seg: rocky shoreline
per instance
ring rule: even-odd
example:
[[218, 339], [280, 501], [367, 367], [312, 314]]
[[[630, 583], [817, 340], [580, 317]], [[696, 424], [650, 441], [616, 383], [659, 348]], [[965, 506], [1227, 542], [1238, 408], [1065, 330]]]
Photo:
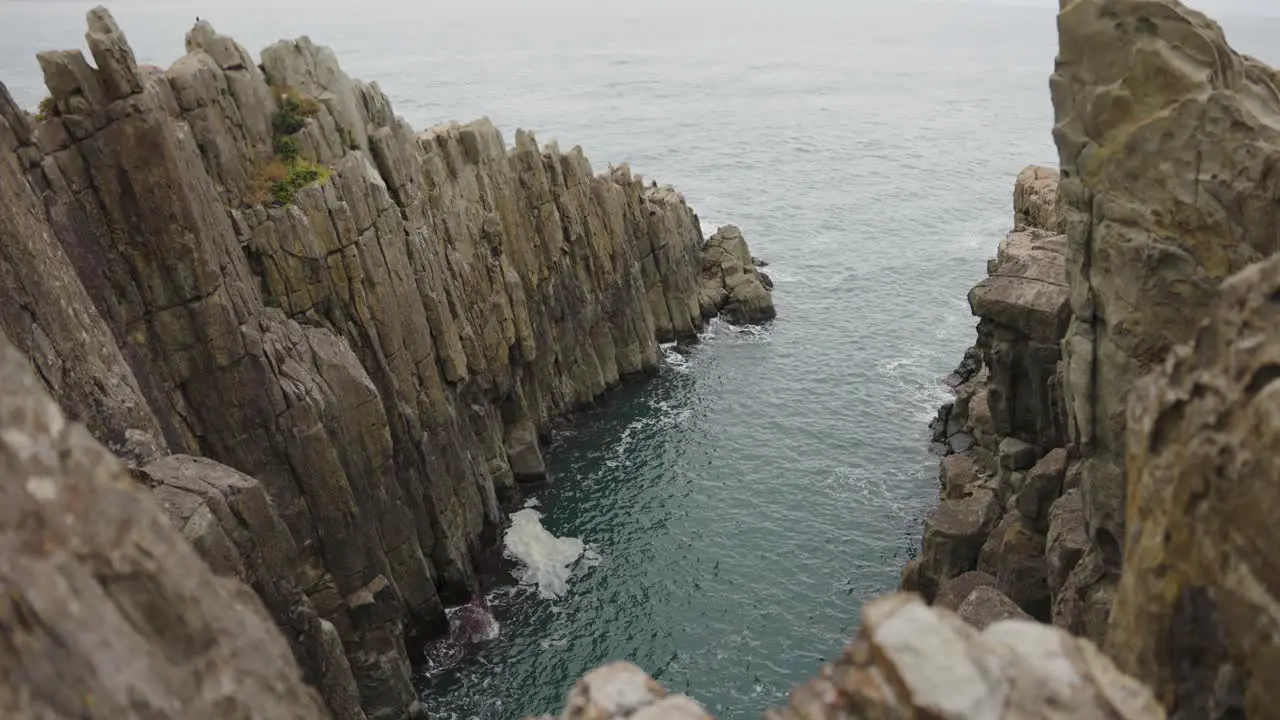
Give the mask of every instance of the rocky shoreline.
[[[1059, 54], [1050, 82], [1061, 171], [1031, 166], [1018, 175], [1013, 195], [1013, 227], [968, 299], [978, 321], [976, 342], [946, 381], [956, 395], [930, 425], [939, 462], [939, 502], [925, 519], [920, 554], [902, 569], [901, 591], [865, 604], [858, 638], [768, 718], [1093, 718], [1214, 720], [1280, 717], [1280, 543], [1274, 520], [1280, 501], [1280, 199], [1274, 169], [1280, 154], [1280, 73], [1230, 48], [1218, 24], [1174, 0], [1066, 0], [1059, 5]], [[587, 676], [571, 693], [561, 718], [709, 717], [685, 698], [670, 698], [636, 669], [614, 665]], [[644, 698], [629, 708], [619, 697]]]
[[[109, 13], [90, 11], [86, 39], [97, 68], [75, 51], [39, 54], [50, 96], [35, 117], [17, 107], [0, 84], [0, 528], [0, 718], [405, 718], [426, 714], [409, 681], [409, 649], [443, 629], [443, 606], [475, 594], [478, 564], [522, 483], [545, 476], [539, 433], [623, 380], [657, 368], [660, 342], [691, 338], [715, 312], [745, 323], [774, 316], [768, 283], [735, 227], [704, 241], [697, 218], [675, 190], [646, 184], [623, 166], [596, 177], [579, 149], [564, 153], [519, 132], [511, 149], [487, 120], [413, 133], [377, 87], [347, 78], [331, 53], [304, 38], [267, 47], [260, 63], [204, 22], [187, 34], [188, 54], [166, 70], [140, 67]], [[969, 298], [978, 338], [950, 380], [957, 396], [932, 425], [940, 460], [939, 502], [924, 523], [921, 554], [902, 571], [903, 591], [865, 603], [858, 637], [768, 718], [1127, 719], [1273, 718], [1280, 710], [1280, 552], [1280, 174], [1280, 73], [1230, 49], [1218, 25], [1174, 0], [1066, 0], [1059, 5], [1059, 56], [1050, 82], [1061, 171], [1028, 167], [1014, 185], [1014, 227]], [[562, 720], [707, 718], [692, 698], [668, 694], [639, 668], [616, 663], [587, 674], [569, 693]]]
[[[128, 463], [133, 481], [150, 493], [120, 495], [120, 508], [158, 502], [177, 531], [113, 547], [94, 514], [71, 536], [34, 532], [37, 544], [0, 545], [6, 602], [0, 606], [0, 637], [32, 635], [8, 655], [31, 669], [0, 684], [0, 698], [15, 698], [18, 716], [131, 717], [130, 708], [181, 708], [183, 717], [223, 717], [219, 702], [253, 717], [321, 717], [310, 700], [278, 712], [236, 687], [238, 667], [207, 641], [210, 632], [238, 642], [236, 628], [199, 624], [204, 610], [181, 593], [156, 596], [164, 546], [190, 544], [219, 580], [242, 580], [258, 597], [331, 715], [342, 718], [400, 718], [424, 714], [410, 679], [410, 657], [447, 626], [444, 606], [464, 603], [479, 592], [506, 516], [525, 484], [545, 478], [541, 436], [560, 419], [626, 380], [656, 371], [662, 342], [694, 340], [707, 319], [721, 312], [741, 323], [774, 317], [768, 278], [757, 270], [740, 230], [725, 226], [708, 240], [681, 194], [617, 167], [597, 176], [579, 147], [566, 152], [518, 131], [512, 148], [486, 119], [416, 132], [397, 116], [379, 87], [348, 78], [332, 52], [304, 38], [268, 46], [258, 59], [202, 21], [186, 35], [186, 54], [167, 69], [140, 66], [108, 11], [90, 10], [86, 38], [96, 68], [76, 50], [37, 55], [50, 95], [33, 116], [0, 92], [0, 322], [10, 374], [30, 373], [67, 416]], [[37, 502], [46, 476], [61, 484], [79, 452], [56, 449], [63, 416], [31, 414], [50, 400], [34, 387], [4, 395], [6, 456], [22, 460], [10, 474]], [[16, 564], [44, 562], [60, 572], [88, 572], [82, 587], [29, 587], [7, 573]], [[0, 514], [0, 537], [18, 536], [41, 508], [9, 503], [19, 515]], [[135, 619], [94, 633], [75, 630], [81, 610]], [[29, 442], [45, 443], [63, 459], [48, 468], [26, 464]], [[285, 662], [269, 682], [306, 696]], [[74, 549], [80, 541], [114, 559], [107, 568]], [[77, 682], [63, 688], [57, 666], [84, 666]], [[168, 626], [138, 624], [163, 600]], [[215, 581], [182, 559], [187, 585]], [[58, 637], [83, 634], [79, 645], [55, 652]], [[107, 463], [102, 476], [117, 484], [123, 471]], [[185, 669], [172, 673], [158, 663], [163, 657]]]

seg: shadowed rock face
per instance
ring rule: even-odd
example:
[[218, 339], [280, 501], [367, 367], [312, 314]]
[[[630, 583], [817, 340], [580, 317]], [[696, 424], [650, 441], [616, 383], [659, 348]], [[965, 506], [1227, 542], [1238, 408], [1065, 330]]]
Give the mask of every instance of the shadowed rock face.
[[0, 334], [0, 548], [0, 717], [41, 719], [206, 718], [312, 719], [329, 717], [318, 695], [302, 682], [292, 654], [259, 599], [236, 579], [217, 577], [165, 517], [149, 493], [131, 479], [123, 463], [90, 436], [85, 427], [67, 420], [42, 386], [31, 364]]
[[[695, 337], [709, 309], [700, 304], [705, 245], [697, 218], [674, 189], [647, 185], [623, 166], [597, 177], [579, 148], [565, 153], [520, 131], [510, 149], [487, 119], [416, 133], [395, 114], [379, 87], [346, 77], [332, 52], [305, 38], [268, 47], [259, 64], [238, 44], [201, 22], [186, 35], [187, 54], [167, 70], [142, 70], [108, 12], [91, 10], [86, 37], [96, 68], [77, 51], [39, 53], [53, 108], [38, 120], [18, 109], [0, 84], [0, 326], [31, 359], [44, 385], [73, 417], [141, 469], [192, 542], [220, 574], [242, 577], [261, 594], [335, 714], [401, 718], [416, 705], [406, 658], [445, 625], [443, 605], [474, 595], [479, 551], [503, 523], [502, 503], [519, 497], [518, 481], [540, 479], [545, 472], [537, 437], [550, 420], [588, 403], [626, 377], [656, 370], [661, 341]], [[284, 149], [324, 169], [282, 201], [264, 203], [264, 178], [288, 164]], [[737, 304], [773, 314], [766, 289]], [[250, 516], [235, 515], [236, 502], [253, 504]]]

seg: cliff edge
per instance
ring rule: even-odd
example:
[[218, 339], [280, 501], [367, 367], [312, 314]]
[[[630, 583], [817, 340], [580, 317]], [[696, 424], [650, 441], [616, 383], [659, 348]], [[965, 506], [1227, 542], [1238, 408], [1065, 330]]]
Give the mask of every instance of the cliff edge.
[[477, 567], [525, 482], [545, 477], [540, 438], [550, 421], [590, 402], [625, 378], [657, 370], [662, 342], [695, 337], [707, 318], [723, 310], [742, 323], [774, 317], [767, 277], [757, 272], [736, 227], [719, 233], [732, 244], [706, 243], [697, 217], [677, 191], [635, 177], [624, 165], [598, 177], [579, 148], [564, 152], [518, 131], [511, 149], [487, 119], [415, 132], [398, 117], [379, 87], [348, 78], [331, 52], [305, 38], [275, 43], [258, 60], [201, 21], [186, 36], [186, 54], [166, 70], [139, 66], [125, 37], [105, 8], [89, 11], [86, 38], [94, 66], [77, 51], [43, 52], [37, 57], [50, 95], [33, 118], [0, 89], [0, 328], [29, 359], [41, 383], [69, 415], [128, 463], [216, 574], [251, 585], [284, 632], [307, 679], [337, 717], [395, 718], [422, 712], [408, 675], [411, 656], [447, 623], [442, 607], [478, 592]]

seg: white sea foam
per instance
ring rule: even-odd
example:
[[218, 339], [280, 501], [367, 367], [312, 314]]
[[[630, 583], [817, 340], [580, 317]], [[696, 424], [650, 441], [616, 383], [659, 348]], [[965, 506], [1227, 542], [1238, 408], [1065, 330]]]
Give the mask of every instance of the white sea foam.
[[525, 508], [511, 515], [511, 524], [504, 536], [504, 554], [522, 564], [516, 572], [517, 580], [522, 584], [536, 585], [541, 597], [551, 599], [558, 598], [565, 593], [572, 566], [583, 554], [584, 544], [579, 538], [558, 538], [545, 529], [540, 521], [542, 514], [531, 508]]
[[679, 352], [676, 343], [669, 343], [660, 345], [666, 364], [678, 372], [688, 372], [690, 361], [687, 356]]

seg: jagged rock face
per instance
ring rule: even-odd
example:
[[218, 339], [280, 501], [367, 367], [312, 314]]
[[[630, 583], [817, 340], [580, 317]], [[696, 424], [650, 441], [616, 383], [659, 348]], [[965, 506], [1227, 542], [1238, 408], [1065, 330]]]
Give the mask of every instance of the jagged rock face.
[[45, 161], [25, 113], [15, 106], [7, 90], [0, 84], [0, 198], [0, 225], [4, 239], [0, 246], [0, 323], [15, 344], [33, 360], [43, 383], [67, 412], [88, 426], [94, 435], [115, 451], [133, 460], [145, 460], [164, 449], [164, 438], [113, 335], [85, 291], [65, 250], [54, 237], [39, 197], [44, 188], [30, 185], [25, 178]]
[[[836, 720], [848, 718], [945, 718], [949, 720], [1050, 720], [1113, 718], [1120, 720], [1161, 720], [1166, 716], [1147, 688], [1119, 671], [1087, 640], [1074, 638], [1057, 629], [1022, 620], [993, 619], [981, 632], [950, 611], [927, 607], [916, 595], [898, 594], [878, 598], [863, 607], [860, 635], [833, 661], [825, 664], [817, 677], [793, 690], [788, 706], [765, 713], [765, 720]], [[710, 717], [697, 705], [683, 696], [666, 696], [657, 683], [632, 665], [619, 664], [596, 670], [580, 681], [568, 698], [561, 720], [681, 719], [700, 720]], [[1007, 614], [1017, 615], [1017, 607], [1006, 607]], [[990, 588], [980, 587], [970, 599]]]
[[[186, 36], [188, 54], [164, 72], [142, 72], [108, 12], [95, 9], [86, 38], [97, 68], [74, 51], [38, 55], [54, 105], [53, 116], [34, 121], [16, 108], [0, 85], [0, 235], [0, 324], [32, 358], [43, 380], [72, 415], [147, 470], [177, 507], [175, 518], [217, 568], [253, 583], [282, 626], [298, 622], [294, 648], [317, 684], [337, 666], [323, 659], [340, 643], [368, 717], [403, 717], [417, 700], [406, 671], [408, 655], [444, 624], [443, 603], [473, 595], [481, 546], [503, 522], [501, 504], [544, 472], [537, 431], [627, 377], [657, 369], [660, 341], [694, 337], [702, 325], [703, 240], [697, 218], [674, 189], [647, 186], [624, 167], [597, 177], [579, 148], [565, 154], [520, 132], [511, 150], [488, 120], [413, 133], [377, 87], [347, 78], [331, 52], [304, 39], [268, 47], [259, 66], [242, 47], [200, 22]], [[282, 201], [264, 206], [254, 193], [288, 139], [290, 152], [325, 169]], [[275, 521], [235, 525], [217, 510], [248, 481], [266, 492]], [[288, 536], [270, 567], [293, 566], [274, 588], [253, 556], [257, 530], [276, 536]], [[171, 453], [212, 458], [200, 482], [174, 481]], [[348, 687], [327, 698], [336, 714], [350, 716]], [[732, 295], [740, 306], [761, 315], [762, 299]], [[305, 99], [305, 117], [285, 117], [287, 109]]]
[[1084, 455], [1083, 500], [1090, 536], [1110, 567], [1117, 565], [1124, 534], [1123, 456], [1126, 402], [1134, 381], [1162, 359], [1172, 345], [1187, 338], [1211, 305], [1223, 278], [1280, 248], [1280, 188], [1274, 167], [1280, 152], [1280, 95], [1275, 72], [1230, 50], [1218, 25], [1173, 0], [1076, 0], [1064, 5], [1059, 17], [1059, 54], [1051, 83], [1068, 234], [1067, 267], [1073, 317], [1064, 348], [1071, 433]]
[[147, 491], [131, 479], [125, 467], [81, 425], [68, 421], [43, 388], [32, 365], [0, 334], [0, 488], [0, 716], [18, 718], [246, 718], [311, 720], [329, 716], [318, 695], [304, 684], [289, 649], [258, 598], [236, 579], [217, 577], [169, 523]]
[[1280, 259], [1275, 257], [1246, 269], [1223, 284], [1219, 306], [1189, 344], [1176, 346], [1164, 367], [1135, 387], [1128, 417], [1129, 533], [1106, 646], [1118, 663], [1151, 684], [1176, 718], [1280, 717], [1280, 565], [1276, 519], [1280, 504]]
[[978, 343], [990, 374], [987, 383], [987, 401], [996, 434], [1002, 437], [1014, 437], [1046, 449], [1063, 445], [1066, 433], [1058, 376], [1059, 344], [1069, 321], [1068, 293], [1064, 268], [1065, 238], [1034, 228], [1011, 232], [1000, 245], [998, 255], [989, 268], [989, 276], [972, 289], [968, 297], [973, 314], [979, 317]]
[[[340, 632], [328, 621], [321, 619], [298, 583], [298, 551], [291, 535], [276, 511], [273, 502], [257, 480], [208, 459], [169, 455], [139, 469], [139, 478], [149, 486], [173, 524], [218, 575], [240, 580], [252, 588], [275, 618], [289, 618], [285, 638], [291, 642], [295, 657], [299, 658], [308, 684], [318, 689], [336, 718], [364, 719], [359, 693], [342, 645]], [[406, 675], [408, 667], [390, 667], [387, 671]], [[391, 655], [388, 659], [393, 663], [401, 658]]]

